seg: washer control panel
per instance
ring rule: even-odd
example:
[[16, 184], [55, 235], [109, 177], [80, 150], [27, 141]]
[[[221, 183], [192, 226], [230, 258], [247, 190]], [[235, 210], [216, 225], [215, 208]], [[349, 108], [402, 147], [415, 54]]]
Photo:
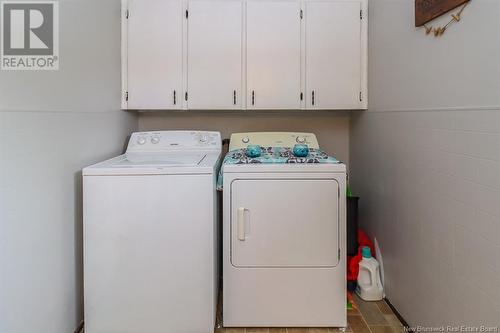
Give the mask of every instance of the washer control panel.
[[163, 152], [168, 151], [191, 150], [216, 151], [221, 151], [221, 137], [219, 132], [199, 131], [156, 131], [152, 132], [133, 132], [130, 138], [127, 149], [127, 153], [134, 152]]
[[306, 144], [311, 148], [319, 149], [319, 145], [317, 140], [315, 134], [311, 133], [278, 132], [254, 132], [252, 133], [235, 133], [231, 135], [230, 145], [229, 149], [231, 150], [244, 148], [251, 144], [267, 147], [267, 146], [280, 147], [292, 147], [296, 144]]

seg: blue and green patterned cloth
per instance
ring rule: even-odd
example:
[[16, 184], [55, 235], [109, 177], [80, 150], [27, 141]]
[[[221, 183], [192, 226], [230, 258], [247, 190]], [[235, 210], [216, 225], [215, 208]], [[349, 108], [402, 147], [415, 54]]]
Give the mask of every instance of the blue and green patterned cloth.
[[[236, 165], [249, 164], [322, 164], [326, 163], [333, 164], [337, 164], [341, 162], [328, 155], [320, 149], [309, 148], [309, 154], [305, 157], [296, 157], [293, 153], [293, 149], [289, 147], [262, 147], [262, 152], [260, 157], [247, 157], [246, 148], [233, 150], [227, 153], [223, 161], [222, 166], [226, 164]], [[221, 167], [217, 182], [217, 190], [222, 190], [223, 186], [223, 167]]]

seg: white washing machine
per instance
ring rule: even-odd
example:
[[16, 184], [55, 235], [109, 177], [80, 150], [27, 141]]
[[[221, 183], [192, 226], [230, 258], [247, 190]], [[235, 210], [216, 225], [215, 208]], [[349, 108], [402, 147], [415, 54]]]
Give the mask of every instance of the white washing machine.
[[172, 332], [179, 333], [213, 333], [214, 329], [218, 286], [218, 271], [216, 207], [216, 178], [221, 150], [221, 135], [216, 132], [182, 131], [132, 133], [126, 154], [83, 169], [84, 229], [84, 259], [85, 333], [108, 333], [112, 332], [145, 333]]
[[[221, 172], [223, 191], [223, 321], [224, 327], [346, 327], [346, 243], [345, 230], [346, 219], [345, 204], [346, 182], [346, 166], [322, 152], [314, 134], [300, 133], [241, 133], [232, 135], [229, 152], [224, 161]], [[307, 144], [311, 151], [307, 157], [297, 158], [290, 152], [295, 143]], [[246, 147], [251, 144], [262, 146], [262, 156], [255, 158], [246, 157]]]

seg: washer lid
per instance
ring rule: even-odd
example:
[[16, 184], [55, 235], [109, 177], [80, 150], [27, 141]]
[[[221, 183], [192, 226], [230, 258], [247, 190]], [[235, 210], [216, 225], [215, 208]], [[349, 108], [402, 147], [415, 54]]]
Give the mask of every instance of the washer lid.
[[116, 168], [123, 168], [146, 167], [150, 166], [153, 167], [169, 167], [192, 166], [196, 166], [200, 164], [206, 156], [206, 153], [201, 152], [195, 153], [182, 153], [176, 152], [174, 153], [129, 153], [122, 155], [122, 159], [117, 159], [108, 165], [109, 167]]
[[168, 174], [191, 173], [202, 173], [213, 172], [213, 166], [218, 158], [219, 154], [210, 154], [210, 158], [205, 152], [194, 152], [186, 153], [176, 152], [172, 153], [150, 154], [125, 154], [85, 168], [83, 170], [83, 175], [114, 175], [137, 174]]

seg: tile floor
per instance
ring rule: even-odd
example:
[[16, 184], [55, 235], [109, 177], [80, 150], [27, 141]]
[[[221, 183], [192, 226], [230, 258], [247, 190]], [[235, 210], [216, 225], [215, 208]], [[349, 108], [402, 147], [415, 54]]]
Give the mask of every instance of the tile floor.
[[[403, 326], [391, 309], [384, 301], [374, 302], [365, 302], [355, 296], [355, 301], [358, 309], [348, 310], [348, 327], [345, 332], [360, 333], [404, 333]], [[217, 328], [214, 333], [327, 333], [340, 332], [338, 328]]]

